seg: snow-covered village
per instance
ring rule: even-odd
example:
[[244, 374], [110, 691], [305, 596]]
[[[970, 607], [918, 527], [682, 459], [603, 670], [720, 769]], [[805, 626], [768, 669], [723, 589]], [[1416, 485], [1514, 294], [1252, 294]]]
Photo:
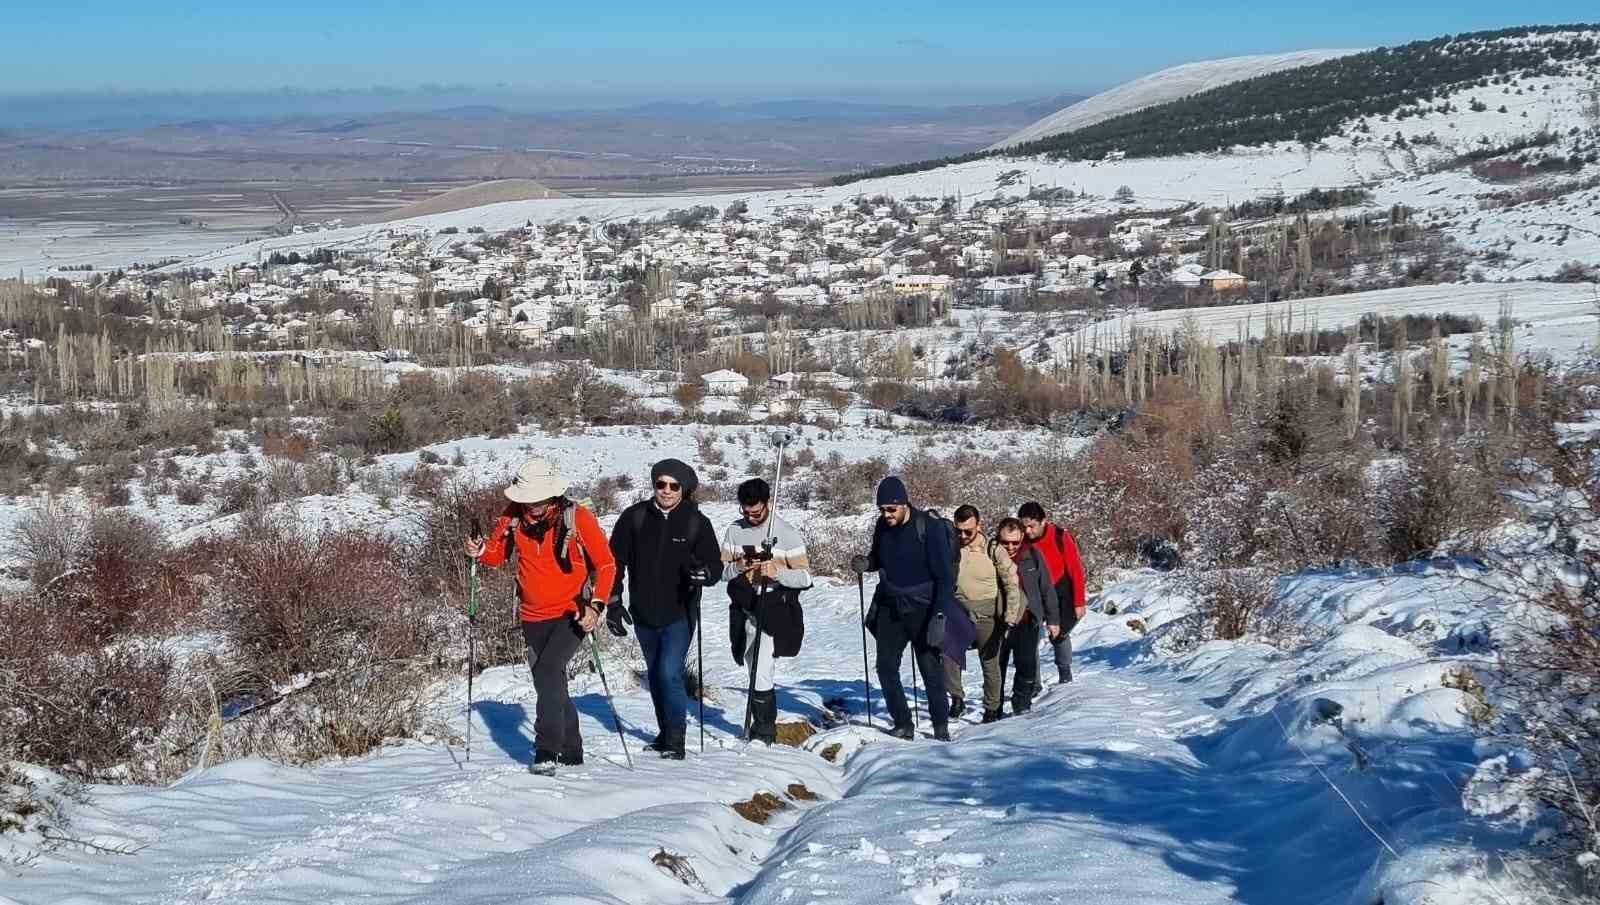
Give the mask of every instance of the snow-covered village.
[[[754, 48], [777, 28], [819, 67], [774, 81], [741, 49], [714, 60], [658, 45], [703, 9], [601, 10], [541, 24], [550, 57], [501, 69], [498, 41], [533, 36], [516, 14], [422, 12], [440, 65], [467, 62], [484, 84], [388, 85], [405, 16], [333, 6], [315, 16], [349, 36], [337, 57], [376, 86], [233, 87], [201, 53], [160, 60], [132, 35], [158, 34], [159, 9], [106, 10], [104, 23], [31, 9], [31, 31], [71, 28], [107, 58], [64, 84], [43, 48], [0, 36], [0, 75], [17, 86], [0, 143], [0, 611], [0, 905], [240, 903], [1327, 903], [1331, 905], [1542, 905], [1600, 899], [1600, 25], [1531, 24], [1478, 8], [1348, 15], [1231, 9], [1236, 39], [1200, 50], [1204, 11], [1108, 14], [1151, 44], [1058, 52], [1075, 14], [1024, 2], [1041, 37], [1025, 39], [965, 12], [928, 11], [928, 37], [900, 42], [896, 77], [830, 82], [858, 65], [800, 11], [719, 13]], [[641, 29], [671, 70], [618, 66], [558, 104], [546, 96], [600, 29]], [[230, 31], [239, 74], [267, 50], [300, 58], [316, 80], [333, 53], [260, 27]], [[956, 40], [984, 42], [1049, 83], [988, 80]], [[829, 29], [883, 30], [886, 12], [828, 7]], [[114, 62], [146, 85], [102, 92], [91, 79]], [[972, 85], [932, 103], [947, 69]], [[232, 27], [220, 11], [194, 11], [194, 26]]]

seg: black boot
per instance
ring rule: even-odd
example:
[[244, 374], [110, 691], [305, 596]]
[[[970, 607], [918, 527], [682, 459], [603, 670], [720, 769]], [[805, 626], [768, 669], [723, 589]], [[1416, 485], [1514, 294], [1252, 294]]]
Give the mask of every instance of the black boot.
[[998, 721], [1002, 718], [1002, 712], [1000, 708], [996, 708], [992, 710], [986, 708], [980, 721], [985, 724], [992, 723]]
[[686, 730], [682, 727], [677, 727], [667, 732], [667, 737], [663, 742], [664, 746], [661, 750], [661, 758], [668, 759], [681, 761], [686, 759]]
[[580, 766], [585, 762], [581, 750], [575, 752], [565, 752], [557, 756], [557, 762], [563, 766]]
[[949, 712], [950, 718], [955, 719], [960, 717], [965, 713], [966, 707], [966, 703], [964, 697], [952, 695], [950, 699]]
[[950, 738], [947, 724], [942, 723], [933, 725], [933, 736], [935, 740], [949, 742]]
[[654, 738], [654, 739], [642, 748], [646, 751], [664, 751], [667, 735], [665, 731], [660, 731]]
[[751, 741], [760, 741], [770, 745], [776, 744], [776, 699], [775, 690], [754, 691], [751, 696], [752, 719], [750, 735]]
[[1073, 681], [1071, 670], [1068, 668], [1059, 670], [1058, 678], [1059, 684], [1067, 684]]
[[897, 724], [888, 730], [888, 734], [896, 738], [907, 740], [911, 740], [915, 738], [915, 733], [911, 724], [907, 723]]

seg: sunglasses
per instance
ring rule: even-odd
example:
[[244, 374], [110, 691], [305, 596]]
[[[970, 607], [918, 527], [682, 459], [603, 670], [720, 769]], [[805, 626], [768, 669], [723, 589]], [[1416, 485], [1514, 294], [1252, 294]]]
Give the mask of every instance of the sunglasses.
[[653, 486], [658, 490], [664, 490], [675, 491], [680, 489], [681, 485], [675, 482], [664, 480], [657, 480]]
[[900, 505], [887, 505], [878, 507], [880, 514], [889, 515], [897, 514], [900, 509]]
[[1010, 541], [1002, 540], [998, 542], [1001, 547], [1008, 548], [1016, 548], [1022, 546], [1024, 542], [1020, 540]]
[[957, 532], [960, 537], [966, 538], [970, 538], [976, 535], [979, 531], [975, 528], [971, 529], [962, 529], [958, 528]]

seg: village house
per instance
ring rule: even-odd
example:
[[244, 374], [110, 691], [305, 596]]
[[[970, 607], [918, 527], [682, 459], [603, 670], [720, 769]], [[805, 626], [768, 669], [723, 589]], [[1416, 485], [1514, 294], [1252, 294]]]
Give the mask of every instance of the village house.
[[1205, 273], [1200, 278], [1200, 284], [1204, 287], [1215, 291], [1219, 291], [1246, 288], [1246, 279], [1241, 275], [1230, 270], [1220, 269]]
[[736, 371], [728, 369], [722, 369], [702, 375], [701, 380], [709, 395], [728, 396], [737, 395], [749, 387], [749, 381], [745, 376]]

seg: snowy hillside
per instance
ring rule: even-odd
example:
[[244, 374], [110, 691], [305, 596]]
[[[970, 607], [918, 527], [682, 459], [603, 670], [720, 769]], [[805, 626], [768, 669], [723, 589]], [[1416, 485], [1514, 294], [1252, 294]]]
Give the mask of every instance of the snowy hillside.
[[[0, 903], [440, 903], [887, 902], [1135, 902], [1463, 903], [1477, 901], [1487, 854], [1517, 834], [1470, 827], [1461, 792], [1482, 759], [1466, 726], [1471, 700], [1446, 677], [1482, 659], [1472, 640], [1487, 617], [1478, 566], [1447, 562], [1386, 572], [1317, 574], [1287, 582], [1284, 593], [1325, 638], [1292, 657], [1262, 645], [1215, 642], [1186, 653], [1166, 652], [1163, 627], [1185, 607], [1173, 584], [1155, 573], [1135, 573], [1101, 593], [1079, 635], [1081, 674], [1072, 686], [1048, 685], [1033, 713], [986, 726], [966, 720], [949, 746], [891, 741], [866, 725], [856, 588], [827, 582], [809, 594], [806, 650], [780, 667], [780, 721], [808, 720], [825, 728], [798, 749], [741, 744], [743, 672], [729, 663], [722, 607], [706, 607], [706, 653], [717, 696], [707, 708], [705, 754], [692, 725], [689, 762], [674, 765], [640, 751], [652, 722], [650, 700], [620, 662], [607, 665], [635, 766], [629, 767], [599, 685], [591, 676], [574, 685], [589, 763], [551, 778], [530, 776], [532, 687], [522, 668], [492, 668], [476, 682], [472, 758], [465, 760], [465, 685], [459, 679], [438, 689], [437, 716], [456, 743], [434, 738], [397, 744], [366, 757], [300, 769], [247, 759], [193, 773], [169, 788], [98, 786], [71, 812], [75, 834], [107, 851], [65, 848], [5, 877]], [[765, 791], [779, 806], [763, 826], [733, 810]]]
[[987, 150], [996, 150], [1094, 124], [1118, 115], [1162, 103], [1234, 82], [1296, 67], [1308, 65], [1356, 52], [1347, 48], [1235, 57], [1189, 63], [1162, 70], [1123, 84], [1062, 109], [990, 146]]

